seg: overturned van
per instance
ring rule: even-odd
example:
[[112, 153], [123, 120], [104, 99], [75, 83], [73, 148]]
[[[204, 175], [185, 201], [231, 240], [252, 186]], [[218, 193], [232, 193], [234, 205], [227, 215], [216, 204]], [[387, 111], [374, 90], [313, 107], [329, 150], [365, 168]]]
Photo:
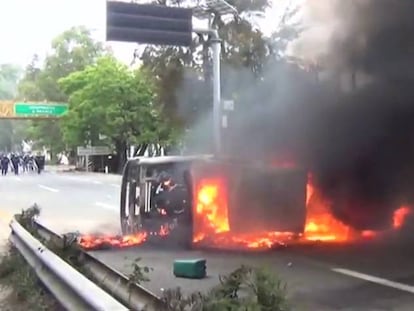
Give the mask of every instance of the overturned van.
[[207, 155], [197, 156], [172, 156], [148, 158], [137, 158], [129, 160], [124, 169], [121, 190], [120, 217], [123, 234], [132, 234], [144, 230], [155, 236], [160, 236], [190, 247], [195, 243], [212, 236], [229, 233], [241, 235], [259, 231], [303, 233], [306, 219], [306, 190], [307, 176], [306, 171], [298, 168], [282, 168], [269, 166], [258, 161], [244, 161], [228, 158], [219, 158]]

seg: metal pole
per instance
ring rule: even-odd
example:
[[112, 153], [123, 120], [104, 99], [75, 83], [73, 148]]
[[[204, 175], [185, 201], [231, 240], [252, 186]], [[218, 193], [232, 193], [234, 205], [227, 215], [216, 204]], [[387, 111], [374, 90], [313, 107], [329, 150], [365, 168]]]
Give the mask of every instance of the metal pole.
[[89, 155], [85, 155], [85, 171], [88, 172], [89, 172], [89, 166], [88, 168], [89, 160]]
[[217, 37], [211, 39], [212, 48], [213, 54], [213, 113], [214, 135], [214, 146], [215, 154], [219, 155], [221, 151], [221, 78], [220, 67], [221, 45], [221, 40]]
[[221, 52], [221, 40], [216, 29], [194, 29], [193, 31], [200, 34], [206, 34], [210, 36], [210, 42], [212, 47], [213, 65], [213, 126], [214, 152], [217, 155], [219, 155], [221, 151], [221, 78], [220, 66]]

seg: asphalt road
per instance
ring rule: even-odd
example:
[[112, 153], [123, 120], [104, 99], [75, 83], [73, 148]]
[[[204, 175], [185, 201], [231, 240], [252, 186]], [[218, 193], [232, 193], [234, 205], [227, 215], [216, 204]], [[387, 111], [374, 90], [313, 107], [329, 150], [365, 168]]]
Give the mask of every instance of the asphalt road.
[[0, 178], [0, 218], [4, 219], [29, 207], [36, 203], [41, 209], [41, 221], [60, 233], [78, 230], [85, 233], [94, 232], [111, 232], [115, 233], [119, 231], [119, 215], [118, 211], [120, 182], [120, 176], [99, 174], [65, 173], [57, 173], [45, 172], [39, 175], [35, 174], [22, 174], [15, 176], [10, 174]]
[[[114, 251], [98, 251], [92, 253], [98, 258], [127, 275], [131, 273], [133, 261], [138, 257], [142, 258], [142, 263], [154, 269], [150, 274], [151, 281], [143, 285], [159, 295], [163, 289], [180, 286], [186, 292], [205, 291], [218, 282], [218, 275], [230, 272], [242, 264], [257, 266], [266, 266], [275, 271], [287, 284], [294, 310], [326, 311], [331, 310], [369, 311], [392, 310], [401, 311], [414, 309], [414, 243], [383, 242], [349, 246], [332, 246], [321, 245], [292, 247], [267, 253], [240, 253], [172, 250], [144, 247]], [[36, 203], [42, 208], [42, 221], [57, 232], [61, 233], [78, 230], [82, 232], [106, 232], [117, 233], [119, 229], [118, 213], [119, 189], [120, 176], [96, 174], [62, 173], [46, 173], [39, 176], [35, 175], [7, 176], [0, 179], [0, 232], [4, 235], [6, 228], [5, 224], [11, 215]], [[201, 280], [176, 279], [172, 273], [173, 259], [205, 258], [207, 262], [208, 278]]]

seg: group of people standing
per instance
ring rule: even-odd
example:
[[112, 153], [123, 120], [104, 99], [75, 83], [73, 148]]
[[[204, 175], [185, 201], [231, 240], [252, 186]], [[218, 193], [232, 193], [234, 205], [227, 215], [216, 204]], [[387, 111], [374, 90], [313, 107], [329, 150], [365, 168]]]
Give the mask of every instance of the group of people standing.
[[10, 168], [15, 175], [19, 175], [20, 167], [23, 172], [37, 172], [39, 175], [44, 168], [45, 162], [45, 157], [40, 155], [33, 156], [32, 154], [26, 154], [22, 155], [14, 153], [9, 154], [0, 154], [0, 164], [2, 177], [8, 174]]

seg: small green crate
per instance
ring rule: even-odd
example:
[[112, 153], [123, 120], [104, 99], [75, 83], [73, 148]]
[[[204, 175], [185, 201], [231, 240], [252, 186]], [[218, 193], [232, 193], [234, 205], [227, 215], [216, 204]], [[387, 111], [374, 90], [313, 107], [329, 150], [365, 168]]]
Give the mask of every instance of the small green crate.
[[175, 260], [173, 266], [173, 272], [176, 277], [187, 278], [197, 279], [201, 279], [206, 277], [206, 260], [204, 259], [190, 259], [188, 260]]

